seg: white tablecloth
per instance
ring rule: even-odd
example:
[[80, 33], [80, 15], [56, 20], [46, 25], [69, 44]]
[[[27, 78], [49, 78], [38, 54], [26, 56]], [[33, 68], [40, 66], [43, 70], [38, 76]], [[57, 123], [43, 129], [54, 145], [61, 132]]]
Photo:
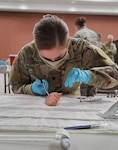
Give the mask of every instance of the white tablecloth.
[[0, 149], [9, 150], [51, 150], [65, 150], [60, 146], [60, 142], [54, 138], [57, 130], [69, 126], [84, 125], [93, 124], [97, 124], [102, 125], [96, 129], [74, 130], [69, 130], [71, 141], [71, 146], [69, 150], [118, 150], [118, 141], [117, 143], [118, 135], [118, 119], [104, 119], [98, 114], [103, 113], [117, 101], [118, 97], [114, 98], [108, 98], [105, 96], [96, 96], [92, 99], [88, 98], [86, 103], [84, 98], [82, 103], [77, 96], [62, 96], [57, 106], [53, 107], [46, 106], [44, 102], [45, 102], [45, 97], [32, 96], [24, 95], [17, 95], [11, 94], [9, 95], [1, 95], [0, 98]]
[[34, 96], [24, 95], [16, 95], [12, 94], [10, 95], [4, 95], [0, 96], [0, 130], [19, 130], [40, 131], [56, 131], [57, 129], [62, 128], [69, 126], [87, 125], [90, 124], [98, 124], [102, 126], [97, 129], [81, 130], [75, 132], [106, 132], [113, 132], [118, 133], [118, 119], [106, 119], [102, 118], [99, 114], [104, 112], [118, 100], [118, 97], [112, 98], [108, 98], [105, 96], [96, 96], [92, 98], [88, 98], [86, 103], [84, 99], [81, 103], [77, 96], [67, 95], [62, 96], [57, 106], [49, 106], [45, 105], [45, 97]]

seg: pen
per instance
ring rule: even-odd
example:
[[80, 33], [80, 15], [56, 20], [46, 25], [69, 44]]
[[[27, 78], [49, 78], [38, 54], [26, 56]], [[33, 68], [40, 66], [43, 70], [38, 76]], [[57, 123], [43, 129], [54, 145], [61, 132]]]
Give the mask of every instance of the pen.
[[49, 95], [49, 93], [46, 89], [44, 83], [42, 82], [43, 87], [47, 95]]
[[63, 129], [69, 130], [73, 130], [86, 129], [97, 128], [101, 126], [97, 124], [92, 124], [94, 125], [90, 124], [92, 125], [84, 125], [74, 126], [66, 127]]

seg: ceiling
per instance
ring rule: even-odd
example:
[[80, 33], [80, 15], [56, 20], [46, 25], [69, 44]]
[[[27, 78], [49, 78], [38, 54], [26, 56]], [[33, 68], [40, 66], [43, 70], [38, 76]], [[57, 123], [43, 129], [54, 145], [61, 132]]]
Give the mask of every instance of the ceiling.
[[6, 11], [29, 12], [38, 12], [55, 13], [61, 13], [78, 14], [78, 13], [85, 14], [92, 14], [109, 15], [118, 15], [118, 0], [0, 0], [0, 11]]

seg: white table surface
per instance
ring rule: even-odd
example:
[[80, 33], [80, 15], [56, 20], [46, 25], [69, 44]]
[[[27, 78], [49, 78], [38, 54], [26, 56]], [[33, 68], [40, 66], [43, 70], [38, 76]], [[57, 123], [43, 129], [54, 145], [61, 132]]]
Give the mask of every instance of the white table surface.
[[0, 73], [9, 73], [11, 69], [11, 66], [10, 65], [6, 65], [4, 66], [0, 66]]
[[89, 124], [98, 124], [103, 125], [96, 129], [74, 130], [69, 131], [71, 139], [71, 146], [70, 150], [118, 150], [118, 119], [105, 119], [99, 116], [100, 113], [103, 113], [118, 100], [118, 97], [112, 98], [107, 98], [106, 95], [102, 95], [95, 96], [93, 101], [84, 102], [80, 102], [77, 96], [62, 96], [59, 103], [56, 107], [50, 107], [45, 105], [44, 100], [45, 102], [45, 97], [32, 96], [24, 95], [18, 95], [11, 94], [7, 95], [1, 95], [0, 98], [0, 149], [8, 150], [59, 150], [63, 149], [60, 146], [59, 141], [55, 140], [54, 139], [55, 134], [58, 129], [68, 126], [82, 125]]

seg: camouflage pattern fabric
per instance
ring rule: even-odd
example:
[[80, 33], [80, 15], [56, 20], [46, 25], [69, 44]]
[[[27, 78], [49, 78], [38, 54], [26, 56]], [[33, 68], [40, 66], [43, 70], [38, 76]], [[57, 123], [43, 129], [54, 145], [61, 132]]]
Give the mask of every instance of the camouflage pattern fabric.
[[109, 42], [106, 42], [102, 44], [102, 49], [114, 62], [114, 55], [116, 54], [117, 50], [116, 45], [113, 43], [111, 43], [110, 47], [108, 43]]
[[[74, 67], [82, 69], [88, 69], [93, 68], [93, 69], [90, 70], [92, 74], [92, 78], [88, 84], [93, 86], [107, 89], [115, 86], [118, 85], [118, 81], [114, 78], [114, 76], [112, 77], [107, 73], [103, 70], [99, 71], [99, 67], [96, 71], [93, 67], [106, 66], [111, 66], [111, 72], [113, 71], [112, 69], [115, 64], [114, 63], [102, 50], [93, 45], [87, 41], [82, 39], [76, 39], [72, 38], [71, 41], [68, 51], [69, 54], [63, 65], [57, 69], [55, 69], [51, 68], [44, 63], [41, 59], [38, 54], [38, 51], [33, 40], [32, 42], [24, 46], [19, 52], [11, 69], [11, 71], [9, 77], [9, 81], [12, 87], [12, 91], [15, 93], [20, 94], [33, 94], [31, 90], [31, 86], [35, 79], [44, 79], [48, 81], [49, 85], [49, 93], [54, 91], [61, 92], [65, 94], [74, 93], [74, 92], [80, 85], [80, 83], [75, 83], [72, 88], [68, 88], [64, 87], [65, 80], [70, 70]], [[115, 72], [115, 76], [118, 76], [118, 72], [116, 67], [114, 67]]]

